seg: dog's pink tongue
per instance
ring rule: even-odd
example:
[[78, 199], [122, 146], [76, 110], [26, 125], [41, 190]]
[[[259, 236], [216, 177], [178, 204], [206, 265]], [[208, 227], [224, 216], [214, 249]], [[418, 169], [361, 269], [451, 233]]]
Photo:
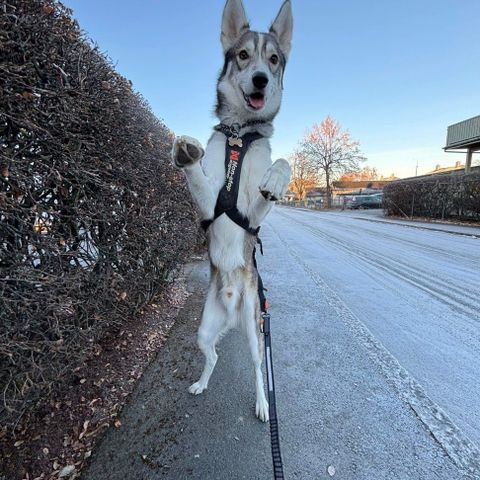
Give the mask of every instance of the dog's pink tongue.
[[249, 101], [252, 107], [256, 109], [259, 109], [263, 107], [265, 103], [265, 101], [264, 97], [256, 97], [250, 96]]

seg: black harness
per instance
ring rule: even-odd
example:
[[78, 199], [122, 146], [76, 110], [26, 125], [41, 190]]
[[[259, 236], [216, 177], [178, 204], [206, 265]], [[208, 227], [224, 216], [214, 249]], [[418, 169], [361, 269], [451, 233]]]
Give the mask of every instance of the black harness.
[[[252, 228], [248, 218], [241, 214], [237, 206], [241, 172], [243, 160], [251, 144], [264, 136], [256, 132], [251, 132], [239, 137], [238, 132], [240, 128], [231, 127], [221, 124], [214, 129], [225, 134], [227, 138], [226, 145], [225, 162], [226, 176], [225, 183], [218, 195], [213, 218], [201, 221], [201, 226], [206, 231], [213, 222], [220, 216], [225, 214], [235, 223], [251, 235], [255, 237], [263, 255], [262, 243], [258, 236], [260, 227]], [[253, 248], [253, 261], [258, 277], [258, 292], [262, 317], [261, 329], [264, 336], [269, 406], [269, 417], [274, 478], [278, 480], [284, 479], [283, 472], [283, 465], [281, 456], [276, 405], [270, 330], [270, 316], [267, 311], [268, 305], [264, 292], [263, 282], [257, 268], [256, 255], [256, 248]], [[260, 120], [248, 123], [265, 123]]]
[[244, 158], [251, 144], [256, 140], [264, 137], [257, 132], [246, 133], [243, 137], [233, 136], [227, 138], [226, 144], [225, 160], [226, 178], [225, 183], [218, 195], [213, 218], [201, 221], [201, 226], [206, 231], [211, 224], [221, 215], [226, 214], [231, 220], [253, 236], [257, 237], [260, 227], [254, 228], [250, 227], [249, 219], [240, 213], [237, 206], [237, 202], [240, 182], [241, 171]]

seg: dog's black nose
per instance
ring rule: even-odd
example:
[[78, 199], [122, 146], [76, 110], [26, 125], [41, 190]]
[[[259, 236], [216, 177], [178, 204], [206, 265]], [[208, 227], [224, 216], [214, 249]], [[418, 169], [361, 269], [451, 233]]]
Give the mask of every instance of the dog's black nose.
[[255, 87], [259, 89], [263, 89], [268, 83], [268, 78], [265, 73], [260, 72], [256, 72], [253, 77], [252, 80]]

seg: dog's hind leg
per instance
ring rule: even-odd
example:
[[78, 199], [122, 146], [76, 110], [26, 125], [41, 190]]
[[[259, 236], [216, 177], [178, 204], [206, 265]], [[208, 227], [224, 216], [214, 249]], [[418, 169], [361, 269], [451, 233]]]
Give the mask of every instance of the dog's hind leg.
[[208, 293], [202, 316], [200, 327], [198, 333], [198, 343], [199, 347], [205, 356], [205, 365], [202, 373], [200, 379], [189, 387], [189, 392], [195, 395], [202, 393], [207, 388], [210, 377], [214, 369], [218, 356], [215, 349], [215, 346], [220, 336], [227, 330], [226, 317], [226, 313], [224, 308], [219, 302], [215, 288], [212, 285]]
[[261, 369], [263, 350], [263, 346], [255, 313], [257, 309], [255, 300], [257, 293], [250, 290], [249, 295], [245, 295], [245, 301], [243, 306], [244, 310], [243, 312], [247, 337], [254, 366], [256, 389], [256, 415], [261, 421], [266, 422], [269, 420], [269, 406], [265, 395], [263, 375]]

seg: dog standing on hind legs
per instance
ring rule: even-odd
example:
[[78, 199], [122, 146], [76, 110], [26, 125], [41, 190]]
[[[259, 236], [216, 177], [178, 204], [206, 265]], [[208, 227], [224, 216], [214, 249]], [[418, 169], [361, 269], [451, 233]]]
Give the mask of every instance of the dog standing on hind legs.
[[[258, 291], [258, 276], [254, 259], [254, 250], [260, 225], [272, 207], [273, 201], [282, 197], [287, 189], [291, 173], [289, 163], [281, 158], [272, 164], [269, 138], [273, 133], [272, 121], [280, 109], [283, 85], [283, 74], [290, 49], [293, 23], [290, 0], [284, 2], [268, 33], [251, 32], [241, 0], [227, 0], [222, 17], [221, 39], [226, 60], [218, 80], [216, 114], [220, 121], [209, 140], [205, 152], [197, 140], [187, 136], [176, 137], [171, 155], [176, 166], [184, 170], [192, 197], [197, 205], [207, 231], [211, 276], [198, 334], [198, 344], [205, 357], [205, 365], [200, 379], [188, 388], [191, 394], [199, 394], [206, 389], [217, 360], [216, 343], [231, 327], [238, 327], [246, 333], [254, 365], [256, 385], [256, 416], [263, 421], [268, 421], [268, 403], [265, 396], [262, 370], [263, 344], [260, 329], [261, 308]], [[235, 198], [235, 205], [226, 206], [228, 199]], [[238, 189], [236, 196], [231, 197], [231, 189]], [[237, 168], [237, 184], [233, 180]]]

